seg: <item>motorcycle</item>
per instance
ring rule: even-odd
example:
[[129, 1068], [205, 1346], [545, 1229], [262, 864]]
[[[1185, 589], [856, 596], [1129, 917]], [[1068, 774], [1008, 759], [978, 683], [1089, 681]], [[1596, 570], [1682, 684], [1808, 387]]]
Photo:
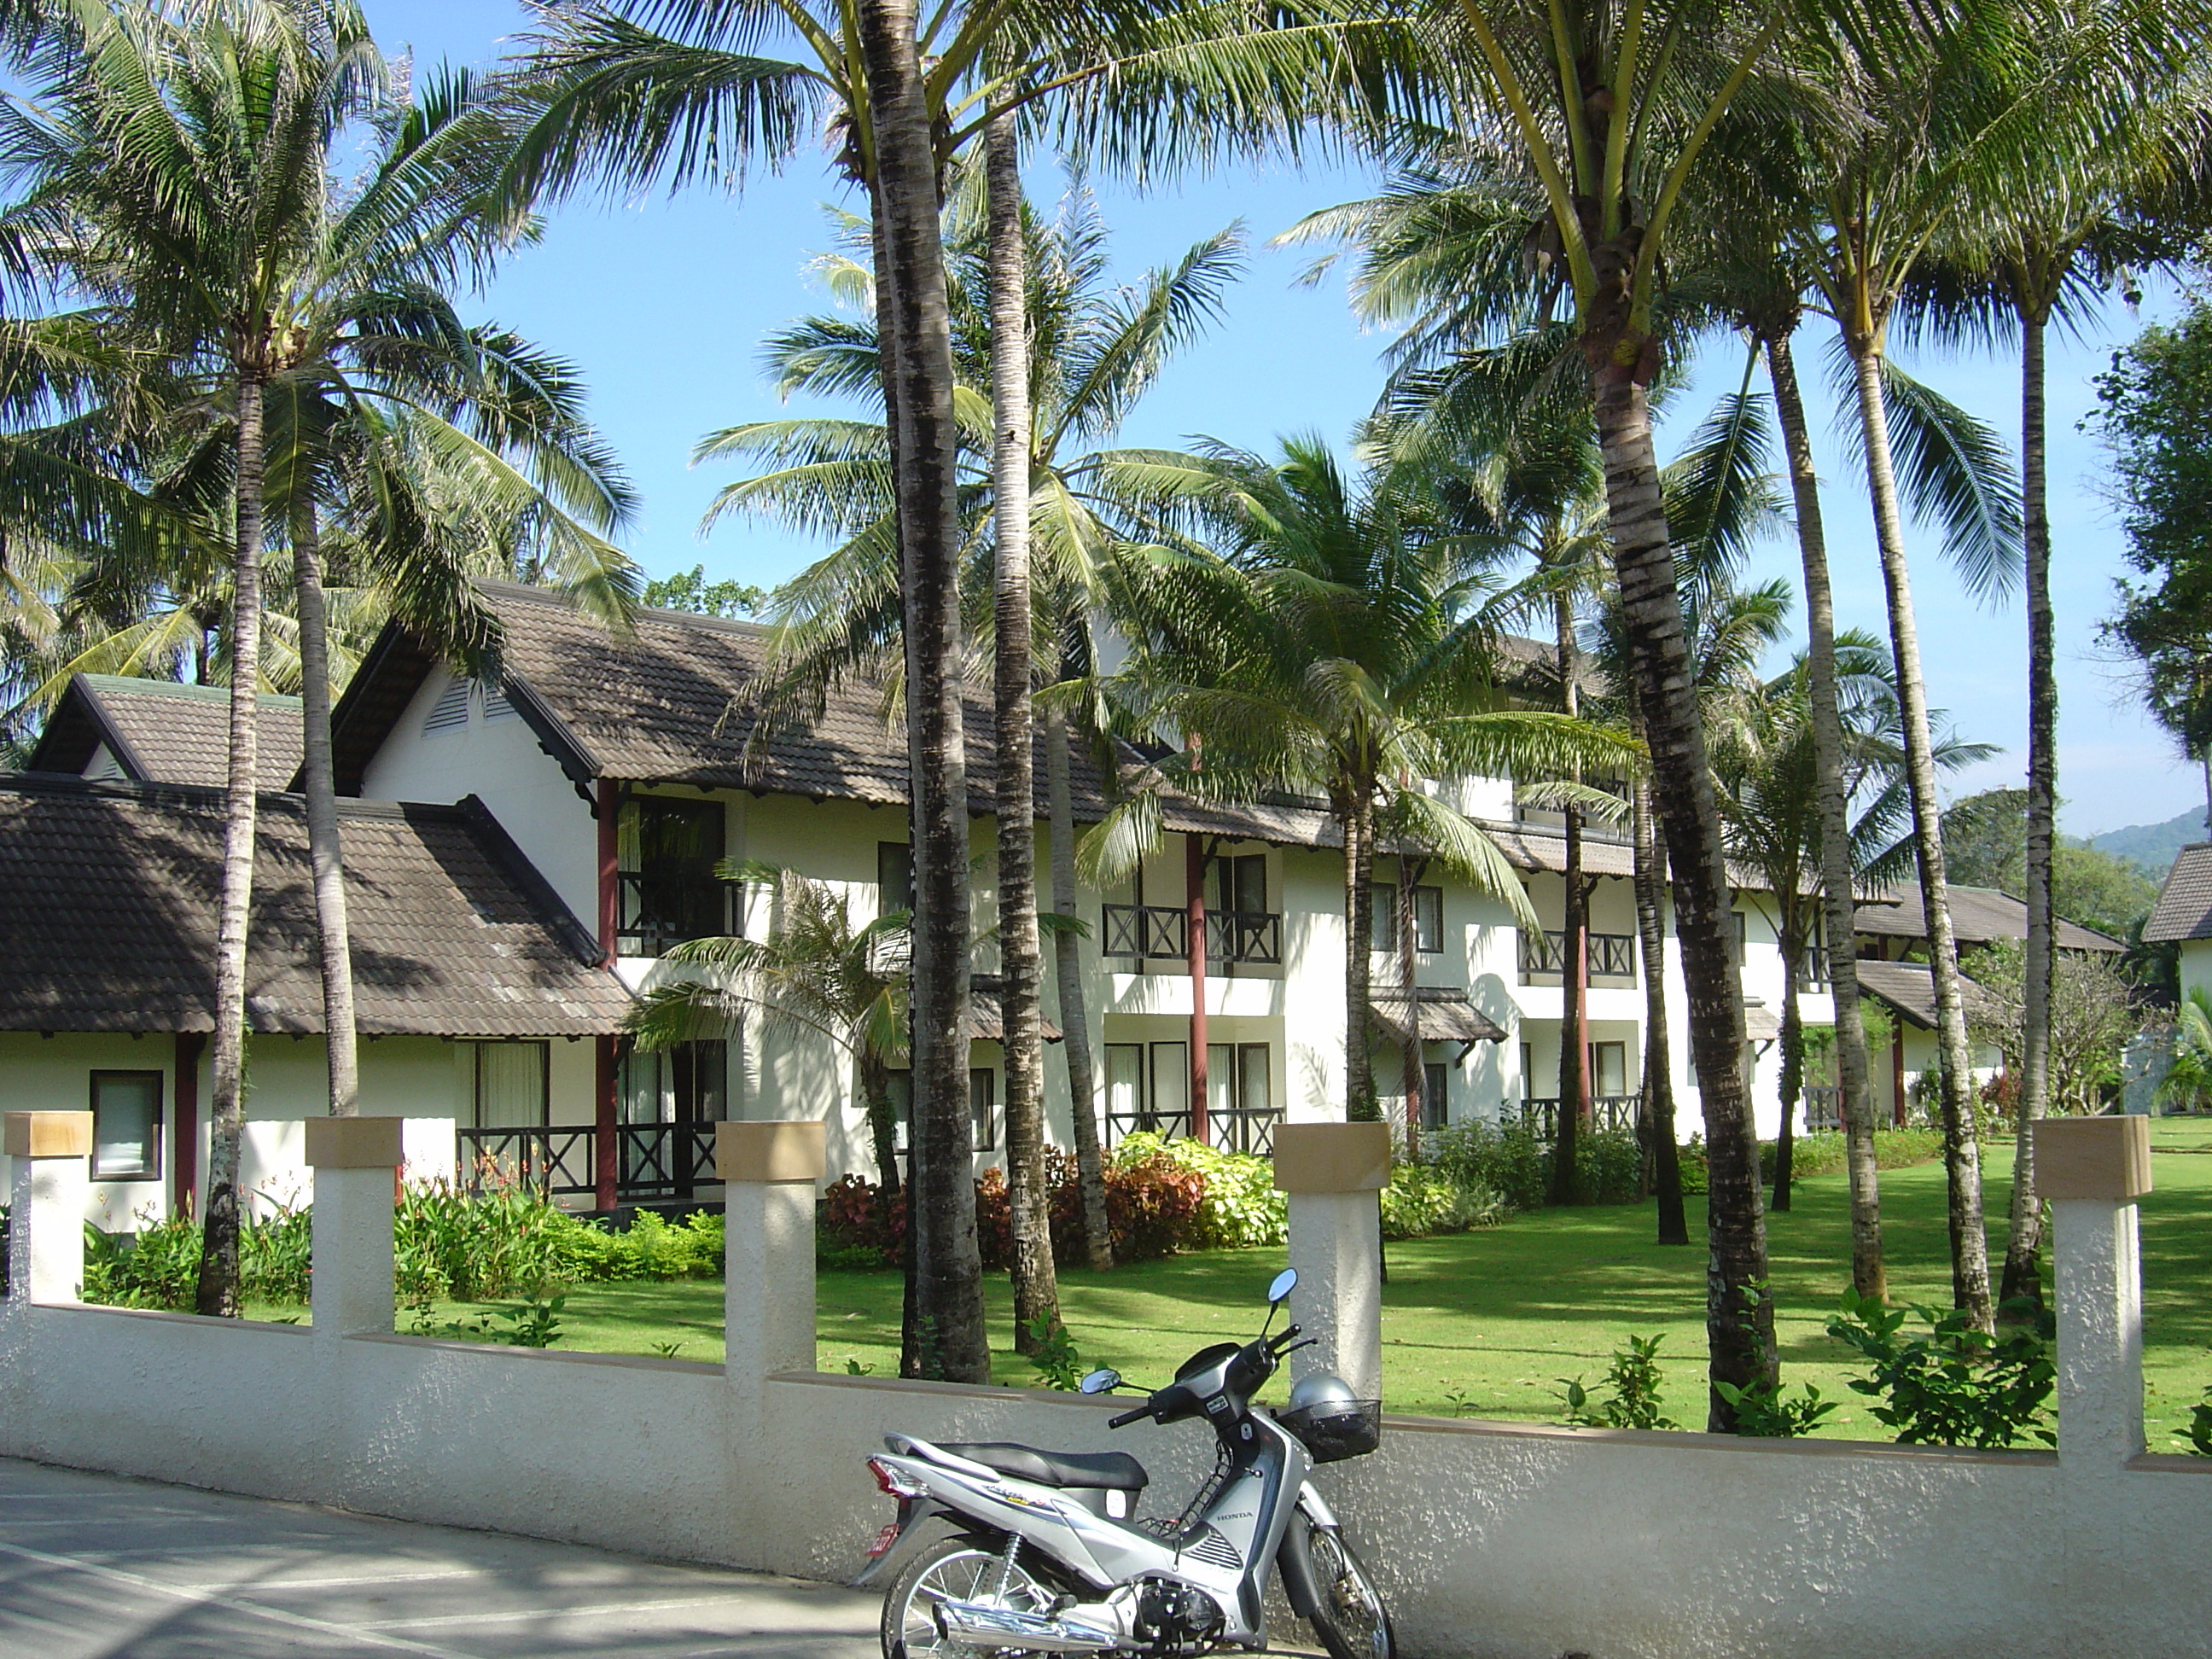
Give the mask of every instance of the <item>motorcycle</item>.
[[[882, 1491], [897, 1500], [897, 1516], [878, 1534], [858, 1586], [891, 1574], [880, 1627], [884, 1659], [963, 1659], [972, 1654], [1141, 1654], [1164, 1659], [1267, 1645], [1262, 1591], [1272, 1565], [1292, 1611], [1310, 1623], [1333, 1659], [1395, 1659], [1392, 1626], [1380, 1592], [1309, 1476], [1315, 1465], [1371, 1453], [1380, 1442], [1379, 1401], [1357, 1400], [1342, 1380], [1320, 1372], [1300, 1379], [1282, 1412], [1255, 1411], [1251, 1400], [1290, 1352], [1313, 1344], [1294, 1322], [1272, 1339], [1267, 1332], [1297, 1280], [1288, 1269], [1269, 1286], [1267, 1318], [1254, 1341], [1212, 1345], [1187, 1359], [1170, 1382], [1108, 1423], [1115, 1431], [1148, 1417], [1159, 1425], [1204, 1418], [1216, 1432], [1217, 1467], [1176, 1517], [1139, 1521], [1133, 1514], [1149, 1476], [1127, 1452], [1066, 1454], [1005, 1443], [937, 1444], [896, 1432], [867, 1465]], [[1082, 1379], [1083, 1392], [1101, 1395], [1123, 1386], [1118, 1372], [1103, 1369]], [[921, 1548], [932, 1519], [948, 1522], [950, 1534]]]

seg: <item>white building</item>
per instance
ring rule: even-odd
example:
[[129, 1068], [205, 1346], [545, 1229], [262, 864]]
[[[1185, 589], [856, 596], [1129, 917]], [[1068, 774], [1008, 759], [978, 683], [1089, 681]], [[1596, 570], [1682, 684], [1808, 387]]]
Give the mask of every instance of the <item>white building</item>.
[[[619, 639], [544, 590], [487, 584], [504, 636], [497, 684], [472, 682], [396, 627], [367, 656], [336, 714], [339, 790], [368, 803], [462, 803], [509, 840], [550, 907], [574, 919], [625, 987], [653, 983], [663, 951], [680, 939], [770, 925], [765, 893], [719, 881], [715, 864], [734, 858], [785, 866], [847, 892], [861, 916], [902, 905], [907, 872], [906, 742], [869, 689], [833, 692], [817, 718], [771, 726], [754, 705], [768, 635], [753, 623], [650, 611]], [[1188, 1130], [1200, 1054], [1210, 1139], [1259, 1150], [1277, 1122], [1341, 1115], [1345, 1042], [1341, 854], [1326, 812], [1297, 802], [1231, 811], [1170, 800], [1162, 845], [1127, 882], [1082, 896], [1084, 997], [1099, 1075], [1096, 1110], [1110, 1137], [1143, 1122]], [[538, 1096], [428, 1085], [405, 1100], [380, 1095], [371, 1109], [457, 1119], [463, 1164], [478, 1152], [544, 1166], [568, 1202], [601, 1205], [699, 1194], [711, 1122], [720, 1118], [825, 1117], [833, 1170], [873, 1169], [849, 1060], [826, 1041], [797, 1042], [749, 1030], [670, 1055], [633, 1054], [596, 1006], [590, 1031], [522, 1036], [546, 1055], [493, 1054], [544, 1079]], [[1454, 793], [1492, 832], [1553, 938], [1524, 937], [1504, 905], [1436, 872], [1420, 876], [1418, 1000], [1406, 998], [1394, 947], [1374, 955], [1376, 1074], [1388, 1109], [1400, 1080], [1408, 1007], [1418, 1006], [1430, 1121], [1501, 1119], [1557, 1092], [1565, 848], [1555, 815], [1516, 808], [1509, 781], [1470, 780]], [[1644, 1013], [1627, 845], [1600, 830], [1586, 836], [1591, 968], [1587, 1014], [1591, 1091], [1625, 1116], [1642, 1086]], [[1736, 902], [1760, 1133], [1775, 1132], [1781, 971], [1771, 898], [1747, 884]], [[1004, 1076], [988, 998], [971, 1056], [979, 1162], [998, 1156]], [[1679, 967], [1670, 938], [1665, 963], [1679, 1133], [1699, 1127]], [[73, 720], [40, 746], [38, 764], [81, 773], [114, 752], [91, 720]], [[971, 701], [967, 722], [971, 798], [991, 800], [990, 712]], [[974, 817], [975, 916], [994, 917], [991, 817]], [[95, 1059], [40, 1085], [40, 1105], [82, 1104]], [[1067, 1140], [1071, 1110], [1065, 1066], [1048, 1060], [1047, 1103], [1055, 1139]], [[1194, 902], [1207, 918], [1202, 998], [1194, 999], [1187, 929]], [[1808, 1025], [1832, 1019], [1814, 951], [1800, 1010]], [[1095, 822], [1104, 803], [1086, 758], [1077, 758], [1077, 817]], [[316, 1090], [291, 1088], [256, 1105], [302, 1117], [321, 1109]], [[130, 682], [103, 682], [98, 701], [127, 698]], [[1398, 861], [1383, 856], [1375, 879], [1395, 884]], [[1045, 1010], [1059, 1006], [1048, 951]]]

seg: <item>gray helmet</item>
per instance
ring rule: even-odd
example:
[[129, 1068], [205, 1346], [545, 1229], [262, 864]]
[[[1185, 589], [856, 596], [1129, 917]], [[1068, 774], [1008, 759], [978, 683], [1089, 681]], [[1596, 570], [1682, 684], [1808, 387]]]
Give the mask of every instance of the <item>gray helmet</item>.
[[1304, 1376], [1293, 1386], [1288, 1401], [1291, 1410], [1311, 1409], [1316, 1416], [1334, 1415], [1338, 1411], [1356, 1408], [1357, 1400], [1348, 1384], [1340, 1378], [1329, 1373], [1316, 1372]]

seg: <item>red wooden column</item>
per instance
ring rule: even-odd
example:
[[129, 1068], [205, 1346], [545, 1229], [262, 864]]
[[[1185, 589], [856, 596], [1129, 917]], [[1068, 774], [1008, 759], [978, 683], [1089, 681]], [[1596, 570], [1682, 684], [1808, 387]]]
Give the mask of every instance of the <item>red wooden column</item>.
[[[595, 1133], [593, 1139], [595, 1206], [602, 1211], [616, 1206], [618, 1173], [617, 1145], [618, 1132], [617, 1037], [605, 1033], [595, 1039]], [[603, 965], [611, 969], [617, 957], [618, 940], [618, 819], [621, 791], [616, 780], [603, 778], [599, 781], [597, 812], [599, 899], [599, 933]]]
[[171, 1132], [172, 1214], [188, 1216], [197, 1213], [198, 1114], [198, 1066], [206, 1045], [206, 1034], [196, 1032], [178, 1032], [174, 1038], [174, 1072]]
[[1190, 1126], [1192, 1137], [1203, 1144], [1209, 1143], [1208, 1104], [1208, 1042], [1206, 1007], [1207, 913], [1205, 895], [1206, 861], [1202, 837], [1193, 832], [1186, 836], [1187, 951], [1193, 1005], [1190, 1024]]
[[1580, 926], [1571, 940], [1571, 968], [1577, 989], [1572, 1038], [1583, 1060], [1577, 1070], [1578, 1095], [1572, 1105], [1579, 1126], [1587, 1127], [1592, 1122], [1593, 1071], [1589, 1025], [1589, 929], [1586, 899]]

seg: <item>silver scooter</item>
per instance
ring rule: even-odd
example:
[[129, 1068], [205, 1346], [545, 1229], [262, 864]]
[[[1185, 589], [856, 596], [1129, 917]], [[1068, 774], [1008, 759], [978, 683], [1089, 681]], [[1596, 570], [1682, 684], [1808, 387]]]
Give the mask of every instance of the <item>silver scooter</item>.
[[[1190, 1357], [1172, 1382], [1107, 1425], [1115, 1430], [1148, 1416], [1159, 1425], [1205, 1418], [1218, 1440], [1217, 1468], [1176, 1517], [1138, 1521], [1133, 1511], [1149, 1477], [1128, 1453], [1060, 1454], [1011, 1443], [936, 1444], [895, 1432], [868, 1465], [883, 1492], [898, 1499], [898, 1516], [877, 1537], [860, 1586], [892, 1573], [880, 1626], [884, 1659], [962, 1659], [975, 1654], [1139, 1654], [1174, 1659], [1232, 1648], [1267, 1647], [1262, 1590], [1272, 1563], [1292, 1610], [1310, 1622], [1333, 1659], [1395, 1659], [1392, 1628], [1379, 1591], [1308, 1477], [1314, 1465], [1372, 1452], [1379, 1442], [1379, 1402], [1357, 1401], [1342, 1381], [1321, 1373], [1301, 1379], [1283, 1413], [1255, 1412], [1250, 1401], [1290, 1351], [1311, 1345], [1295, 1323], [1271, 1340], [1266, 1330], [1297, 1281], [1288, 1269], [1270, 1285], [1268, 1319], [1253, 1342], [1215, 1344]], [[1106, 1393], [1122, 1385], [1118, 1373], [1101, 1370], [1082, 1380], [1085, 1393]]]

